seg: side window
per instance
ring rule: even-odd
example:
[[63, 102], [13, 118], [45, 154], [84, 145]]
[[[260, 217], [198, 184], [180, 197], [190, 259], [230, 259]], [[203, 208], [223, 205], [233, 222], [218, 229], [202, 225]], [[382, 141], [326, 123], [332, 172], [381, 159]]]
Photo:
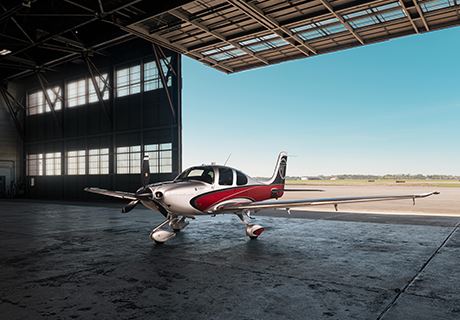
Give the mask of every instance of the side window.
[[238, 171], [236, 171], [237, 177], [237, 185], [246, 185], [248, 182], [247, 176], [244, 174]]
[[219, 185], [232, 185], [233, 183], [233, 170], [229, 168], [219, 168]]

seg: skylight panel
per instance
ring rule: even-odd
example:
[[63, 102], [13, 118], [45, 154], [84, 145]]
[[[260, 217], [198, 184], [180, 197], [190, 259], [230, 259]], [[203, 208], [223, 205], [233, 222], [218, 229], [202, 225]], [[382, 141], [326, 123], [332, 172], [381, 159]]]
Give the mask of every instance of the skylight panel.
[[[348, 23], [355, 29], [386, 22], [398, 19], [405, 17], [405, 13], [401, 9], [399, 2], [393, 2], [391, 3], [348, 14], [344, 16]], [[443, 1], [453, 1], [451, 0], [440, 0]]]
[[309, 40], [325, 36], [342, 32], [347, 30], [346, 29], [341, 22], [340, 24], [338, 19], [334, 18], [330, 19], [324, 20], [297, 27], [291, 29], [292, 32], [296, 33], [301, 39], [305, 40]]
[[275, 34], [269, 34], [267, 35], [258, 37], [250, 39], [240, 42], [240, 45], [244, 46], [250, 50], [254, 52], [256, 52], [277, 48], [284, 46], [288, 44], [287, 41], [286, 41]]
[[433, 1], [428, 1], [421, 3], [421, 5], [422, 11], [427, 12], [433, 11], [452, 6], [455, 6], [455, 0], [431, 0]]

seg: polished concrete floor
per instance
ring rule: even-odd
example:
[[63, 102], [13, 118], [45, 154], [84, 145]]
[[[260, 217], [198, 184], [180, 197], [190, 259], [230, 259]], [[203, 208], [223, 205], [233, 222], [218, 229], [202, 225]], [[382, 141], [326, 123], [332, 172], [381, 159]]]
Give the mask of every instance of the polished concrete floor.
[[268, 228], [258, 240], [249, 241], [245, 236], [241, 223], [234, 216], [207, 217], [192, 221], [185, 231], [163, 246], [154, 246], [148, 238], [151, 227], [161, 221], [161, 216], [138, 208], [125, 216], [117, 208], [100, 205], [79, 205], [21, 201], [0, 201], [0, 319], [290, 319], [460, 319], [460, 234], [458, 217], [439, 217], [303, 212], [287, 217], [281, 212], [266, 212], [255, 220]]

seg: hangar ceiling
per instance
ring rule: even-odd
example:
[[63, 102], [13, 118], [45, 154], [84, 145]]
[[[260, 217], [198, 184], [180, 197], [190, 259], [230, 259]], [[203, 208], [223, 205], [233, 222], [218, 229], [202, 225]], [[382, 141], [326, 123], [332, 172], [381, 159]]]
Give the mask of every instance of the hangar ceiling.
[[55, 70], [56, 66], [68, 62], [81, 60], [84, 55], [93, 56], [103, 56], [107, 54], [103, 51], [112, 46], [137, 37], [123, 26], [172, 9], [190, 1], [178, 0], [158, 1], [142, 0], [1, 0], [0, 5], [0, 80], [9, 80], [30, 75], [37, 72], [46, 72]]
[[382, 0], [378, 1], [358, 0], [177, 0], [160, 1], [139, 0], [3, 0], [0, 4], [0, 79], [7, 80], [29, 75], [37, 71], [45, 72], [62, 63], [81, 59], [83, 55], [104, 55], [104, 48], [138, 37], [163, 46], [202, 62], [221, 71], [229, 73], [383, 41], [406, 35], [427, 32], [460, 24], [460, 0]]
[[127, 26], [130, 28], [181, 53], [203, 62], [219, 70], [229, 73], [293, 59], [301, 58], [373, 43], [411, 34], [422, 33], [460, 24], [460, 0], [392, 0], [376, 1], [332, 0], [198, 0]]

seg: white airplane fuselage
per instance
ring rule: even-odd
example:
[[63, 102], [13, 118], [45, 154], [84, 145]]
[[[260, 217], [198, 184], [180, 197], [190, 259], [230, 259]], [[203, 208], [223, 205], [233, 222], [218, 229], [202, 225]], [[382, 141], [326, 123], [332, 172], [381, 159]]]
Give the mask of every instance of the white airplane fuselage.
[[[179, 178], [173, 181], [153, 184], [146, 186], [150, 191], [153, 198], [169, 212], [182, 216], [191, 217], [198, 215], [204, 215], [215, 214], [217, 207], [230, 202], [246, 203], [256, 201], [261, 201], [280, 197], [284, 194], [281, 190], [285, 187], [281, 184], [265, 184], [254, 179], [232, 168], [220, 166], [205, 166], [212, 169], [214, 174], [214, 179], [208, 182], [193, 180], [181, 181]], [[225, 181], [225, 185], [220, 184], [220, 172], [223, 168], [226, 170], [232, 170], [233, 179]], [[144, 205], [153, 210], [157, 210], [154, 204], [146, 200], [140, 202]], [[243, 179], [237, 180], [237, 174], [240, 178], [244, 175]]]

